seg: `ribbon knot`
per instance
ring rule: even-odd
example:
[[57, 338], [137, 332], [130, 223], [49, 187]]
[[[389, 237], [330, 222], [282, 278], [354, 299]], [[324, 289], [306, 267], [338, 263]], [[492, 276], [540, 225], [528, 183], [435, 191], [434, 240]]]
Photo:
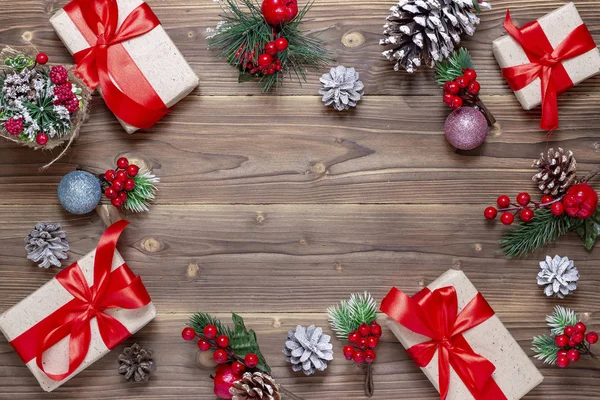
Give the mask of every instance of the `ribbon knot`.
[[555, 56], [551, 54], [546, 54], [546, 55], [539, 59], [539, 63], [543, 66], [552, 68], [553, 67], [560, 62], [561, 62], [561, 60]]

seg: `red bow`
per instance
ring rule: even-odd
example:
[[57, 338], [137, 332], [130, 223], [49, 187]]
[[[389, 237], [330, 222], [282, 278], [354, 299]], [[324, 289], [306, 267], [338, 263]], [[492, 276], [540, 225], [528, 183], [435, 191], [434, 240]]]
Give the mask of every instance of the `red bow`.
[[148, 33], [161, 23], [146, 2], [141, 4], [128, 15], [118, 29], [118, 6], [116, 0], [73, 0], [63, 8], [91, 46], [74, 54], [74, 59], [77, 65], [76, 72], [93, 90], [99, 85], [108, 108], [120, 119], [137, 128], [147, 129], [151, 127], [167, 113], [168, 109], [121, 43]]
[[[96, 251], [94, 261], [94, 285], [89, 287], [85, 277], [77, 262], [57, 274], [56, 279], [75, 298], [10, 342], [26, 364], [35, 357], [38, 368], [55, 381], [63, 380], [74, 372], [81, 364], [87, 355], [91, 340], [90, 320], [96, 318], [101, 338], [109, 350], [113, 348], [132, 334], [120, 322], [103, 311], [114, 308], [135, 309], [145, 306], [152, 301], [140, 278], [134, 275], [125, 263], [111, 273], [114, 253], [118, 238], [129, 222], [122, 220], [110, 226], [102, 236]], [[69, 335], [69, 366], [66, 373], [54, 374], [45, 371], [42, 359], [44, 352], [61, 340]]]
[[579, 56], [595, 48], [594, 40], [585, 24], [578, 26], [554, 49], [550, 43], [539, 23], [535, 21], [519, 29], [512, 22], [508, 9], [503, 27], [523, 49], [529, 60], [529, 64], [519, 65], [502, 69], [503, 76], [508, 82], [513, 91], [521, 90], [539, 77], [541, 81], [542, 115], [540, 127], [545, 130], [553, 131], [558, 128], [558, 109], [557, 96], [573, 86], [573, 82], [562, 64], [562, 61]]
[[431, 292], [427, 287], [412, 297], [393, 287], [381, 303], [381, 311], [402, 325], [414, 332], [432, 338], [429, 341], [417, 344], [408, 349], [407, 352], [419, 367], [425, 367], [430, 363], [435, 353], [438, 352], [439, 385], [440, 399], [445, 400], [448, 394], [450, 378], [450, 365], [452, 367], [476, 400], [503, 400], [507, 399], [492, 377], [495, 367], [491, 362], [474, 352], [462, 334], [492, 317], [495, 313], [480, 293], [459, 313], [457, 295], [454, 287], [445, 287]]

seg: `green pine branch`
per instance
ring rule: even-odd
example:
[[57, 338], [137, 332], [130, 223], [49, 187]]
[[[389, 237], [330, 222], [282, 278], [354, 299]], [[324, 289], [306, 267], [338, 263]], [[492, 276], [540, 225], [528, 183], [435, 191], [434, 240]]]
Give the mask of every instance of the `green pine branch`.
[[463, 69], [473, 69], [474, 67], [470, 53], [463, 47], [457, 51], [453, 51], [448, 58], [440, 62], [437, 62], [435, 66], [436, 76], [436, 81], [438, 84], [443, 86], [445, 82], [451, 81], [463, 75]]
[[226, 335], [230, 337], [233, 336], [233, 331], [229, 326], [225, 325], [217, 318], [207, 313], [199, 312], [192, 315], [187, 325], [192, 328], [198, 333], [202, 333], [207, 325], [213, 325], [217, 327], [219, 333]]
[[566, 326], [574, 326], [578, 321], [576, 313], [572, 310], [559, 305], [554, 308], [553, 314], [546, 316], [546, 321], [551, 330], [552, 335], [558, 335], [563, 334], [564, 330]]
[[560, 349], [555, 343], [554, 337], [547, 335], [533, 337], [532, 348], [534, 352], [534, 357], [548, 364], [555, 364], [557, 359], [557, 353]]
[[364, 294], [357, 293], [353, 293], [348, 301], [343, 300], [338, 304], [332, 306], [327, 309], [330, 325], [335, 332], [339, 339], [347, 339], [349, 334], [357, 329], [363, 323], [369, 324], [376, 320], [377, 304], [370, 293], [364, 291]]
[[157, 190], [156, 185], [160, 179], [148, 171], [143, 171], [134, 177], [135, 187], [132, 191], [128, 192], [128, 196], [124, 206], [125, 209], [133, 212], [145, 212], [149, 211], [149, 205], [155, 198], [155, 193]]

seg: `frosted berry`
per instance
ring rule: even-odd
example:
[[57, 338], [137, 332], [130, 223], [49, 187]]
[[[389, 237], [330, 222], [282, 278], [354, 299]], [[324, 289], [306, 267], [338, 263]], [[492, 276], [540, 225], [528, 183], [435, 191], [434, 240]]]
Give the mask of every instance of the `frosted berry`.
[[555, 343], [558, 347], [562, 348], [568, 345], [569, 343], [569, 338], [565, 335], [559, 335], [555, 337]]
[[361, 350], [355, 350], [353, 355], [353, 359], [355, 363], [363, 363], [365, 360], [365, 355], [363, 351]]
[[136, 188], [135, 187], [136, 185], [134, 180], [129, 178], [125, 180], [124, 189], [127, 191], [131, 191]]
[[574, 332], [574, 327], [572, 326], [566, 326], [564, 330], [564, 334], [568, 336], [571, 336]]
[[56, 85], [53, 90], [53, 93], [57, 100], [59, 104], [61, 104], [72, 98], [73, 93], [72, 92], [72, 85], [68, 82], [61, 85]]
[[377, 347], [379, 342], [378, 338], [374, 337], [375, 336], [371, 336], [366, 339], [367, 341], [367, 347], [373, 349]]
[[382, 330], [380, 325], [375, 321], [372, 321], [370, 325], [372, 337], [373, 336], [377, 338], [381, 337], [382, 333]]
[[501, 217], [501, 222], [505, 225], [511, 225], [514, 221], [514, 216], [512, 213], [508, 212], [504, 212]]
[[366, 337], [370, 335], [370, 328], [366, 323], [362, 323], [359, 327], [358, 330], [359, 334], [363, 337]]
[[117, 160], [117, 164], [118, 168], [123, 169], [124, 169], [128, 168], [129, 164], [128, 158], [122, 157]]
[[213, 354], [213, 360], [218, 364], [224, 364], [226, 363], [228, 359], [228, 355], [226, 351], [222, 349], [217, 349]]
[[58, 85], [62, 84], [68, 81], [68, 73], [67, 69], [63, 66], [58, 65], [60, 66], [52, 66], [49, 73], [49, 77], [52, 82]]
[[235, 375], [240, 376], [244, 373], [246, 369], [244, 365], [239, 362], [236, 361], [232, 363], [231, 366], [232, 371]]
[[572, 362], [575, 362], [579, 360], [580, 358], [580, 353], [578, 350], [574, 349], [570, 349], [567, 354], [567, 358]]
[[265, 54], [261, 54], [258, 59], [258, 63], [259, 67], [263, 68], [267, 67], [272, 63], [273, 59], [271, 55], [264, 53]]
[[376, 355], [374, 351], [372, 350], [366, 350], [364, 353], [364, 358], [365, 362], [370, 363], [374, 362], [376, 358]]
[[258, 364], [258, 356], [257, 358], [256, 354], [250, 353], [245, 356], [244, 361], [247, 367], [251, 368], [255, 368]]
[[139, 171], [139, 167], [136, 165], [132, 164], [128, 166], [127, 170], [127, 174], [132, 178], [138, 175]]
[[113, 187], [109, 187], [105, 189], [105, 194], [108, 199], [112, 199], [116, 198], [118, 194]]
[[476, 80], [477, 76], [476, 71], [472, 69], [465, 69], [463, 72], [464, 77], [471, 82], [473, 82]]
[[5, 128], [10, 135], [19, 135], [23, 130], [23, 119], [21, 118], [13, 118], [15, 117], [8, 119], [5, 123]]
[[353, 331], [348, 335], [348, 339], [350, 343], [352, 343], [356, 344], [360, 338], [360, 336], [358, 332], [357, 331]]
[[584, 341], [584, 334], [581, 332], [576, 331], [571, 337], [571, 340], [577, 344], [578, 344]]
[[451, 104], [451, 108], [456, 110], [457, 109], [461, 108], [463, 104], [463, 99], [457, 96], [454, 96], [454, 97]]
[[71, 114], [72, 114], [78, 111], [79, 107], [79, 101], [75, 95], [72, 95], [69, 99], [65, 101], [64, 105]]
[[199, 350], [205, 352], [211, 349], [211, 344], [207, 341], [203, 339], [200, 339], [197, 344]]
[[479, 82], [475, 81], [470, 83], [469, 84], [467, 89], [470, 94], [475, 95], [479, 94], [480, 90], [480, 86]]
[[588, 332], [586, 335], [586, 341], [591, 344], [594, 344], [598, 342], [598, 333], [591, 331], [593, 332]]
[[43, 146], [47, 144], [49, 139], [48, 135], [42, 132], [41, 132], [36, 135], [36, 141], [38, 145]]
[[486, 219], [491, 220], [495, 219], [497, 215], [497, 209], [493, 207], [487, 207], [484, 212], [484, 215]]
[[498, 196], [497, 203], [500, 208], [505, 208], [509, 206], [510, 204], [510, 199], [509, 197], [505, 195]]
[[520, 216], [521, 220], [524, 222], [531, 222], [534, 217], [534, 211], [533, 211], [530, 209], [525, 209], [521, 211]]
[[223, 348], [227, 348], [229, 345], [229, 338], [225, 335], [221, 335], [216, 338], [216, 343], [218, 347]]
[[343, 352], [344, 356], [347, 360], [351, 360], [353, 357], [354, 351], [354, 347], [349, 345], [348, 345], [343, 348]]
[[211, 324], [207, 324], [203, 330], [203, 334], [206, 338], [211, 339], [215, 338], [217, 336], [218, 332], [218, 330], [216, 326]]
[[193, 340], [195, 338], [196, 334], [193, 328], [189, 327], [187, 327], [182, 330], [182, 336], [184, 340], [189, 341]]
[[531, 197], [528, 193], [524, 192], [517, 194], [517, 203], [518, 203], [522, 206], [526, 206], [530, 203], [531, 199]]
[[278, 38], [275, 42], [276, 49], [279, 51], [286, 51], [289, 45], [288, 40], [282, 37], [280, 38]]
[[271, 56], [275, 56], [276, 55], [278, 51], [276, 45], [274, 41], [271, 41], [266, 44], [264, 49], [265, 53], [271, 55]]
[[598, 194], [588, 183], [580, 183], [570, 187], [563, 199], [563, 203], [567, 214], [572, 217], [585, 219], [591, 217], [596, 211], [598, 204]]
[[42, 52], [41, 52], [37, 54], [36, 58], [36, 62], [41, 65], [45, 65], [48, 62], [49, 58], [47, 54]]
[[564, 206], [562, 202], [552, 203], [551, 210], [552, 214], [556, 216], [559, 216], [563, 214], [565, 210]]
[[469, 81], [466, 77], [462, 76], [460, 76], [455, 79], [455, 80], [459, 87], [460, 88], [465, 88], [469, 85]]
[[458, 82], [453, 81], [449, 81], [444, 83], [444, 91], [447, 93], [453, 94], [457, 94], [460, 90], [460, 88], [457, 83]]
[[546, 204], [551, 202], [555, 199], [552, 196], [548, 195], [544, 195], [541, 199], [541, 203], [544, 204]]
[[568, 366], [569, 362], [569, 360], [567, 356], [561, 356], [563, 355], [557, 357], [557, 365], [562, 368], [566, 368]]
[[587, 328], [586, 325], [581, 322], [579, 322], [574, 326], [574, 330], [577, 332], [585, 333]]

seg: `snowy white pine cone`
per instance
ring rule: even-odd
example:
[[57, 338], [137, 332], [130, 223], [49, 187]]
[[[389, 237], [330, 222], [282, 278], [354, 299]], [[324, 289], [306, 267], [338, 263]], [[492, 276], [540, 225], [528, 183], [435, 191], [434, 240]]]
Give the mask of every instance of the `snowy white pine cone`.
[[291, 363], [293, 371], [297, 372], [302, 370], [306, 376], [314, 374], [316, 370], [322, 371], [327, 368], [327, 362], [333, 359], [332, 345], [330, 342], [331, 337], [323, 333], [323, 329], [314, 325], [306, 327], [298, 325], [295, 330], [290, 330], [283, 351], [287, 361]]
[[574, 262], [567, 257], [561, 257], [555, 254], [555, 257], [546, 256], [545, 260], [539, 263], [540, 267], [540, 272], [538, 273], [537, 280], [538, 285], [545, 286], [544, 293], [548, 296], [563, 298], [567, 295], [573, 293], [577, 287], [577, 282], [579, 278], [578, 269], [574, 266]]
[[347, 110], [351, 107], [355, 107], [364, 93], [364, 85], [359, 79], [359, 73], [353, 68], [347, 68], [343, 66], [338, 66], [333, 68], [327, 73], [323, 75], [320, 79], [322, 86], [318, 93], [323, 96], [322, 101], [327, 106], [332, 105], [338, 111], [342, 111]]

